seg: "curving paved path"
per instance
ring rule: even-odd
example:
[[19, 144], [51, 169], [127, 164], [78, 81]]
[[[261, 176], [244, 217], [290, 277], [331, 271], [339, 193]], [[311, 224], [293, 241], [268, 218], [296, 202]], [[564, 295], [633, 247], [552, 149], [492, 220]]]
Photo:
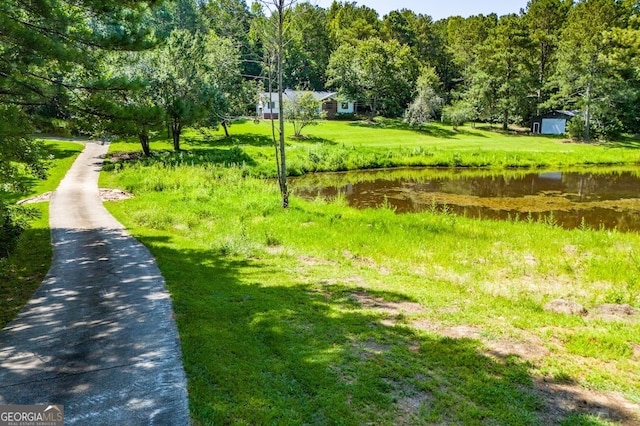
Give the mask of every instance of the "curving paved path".
[[52, 266], [43, 283], [20, 313], [0, 334], [0, 404], [63, 404], [66, 424], [150, 425], [154, 424], [189, 425], [186, 382], [171, 301], [156, 263], [145, 247], [125, 232], [124, 227], [109, 214], [100, 201], [97, 182], [107, 145], [89, 142], [53, 195], [50, 206], [50, 220], [54, 253]]

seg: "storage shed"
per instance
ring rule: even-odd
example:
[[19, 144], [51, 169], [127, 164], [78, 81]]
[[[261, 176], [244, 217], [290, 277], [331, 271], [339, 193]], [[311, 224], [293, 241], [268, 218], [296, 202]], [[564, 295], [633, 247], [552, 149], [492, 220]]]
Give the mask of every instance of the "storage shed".
[[531, 128], [532, 133], [536, 134], [557, 135], [565, 134], [567, 122], [577, 115], [577, 111], [570, 111], [556, 110], [533, 118]]

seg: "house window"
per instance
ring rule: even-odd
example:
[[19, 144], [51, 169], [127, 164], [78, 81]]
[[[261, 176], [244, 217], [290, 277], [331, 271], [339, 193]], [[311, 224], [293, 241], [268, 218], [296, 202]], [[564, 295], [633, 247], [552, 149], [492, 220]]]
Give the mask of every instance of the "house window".
[[347, 102], [342, 102], [341, 105], [341, 109], [344, 110], [348, 110], [349, 108], [349, 103]]
[[276, 103], [274, 102], [267, 102], [267, 109], [271, 110], [275, 109], [276, 105]]

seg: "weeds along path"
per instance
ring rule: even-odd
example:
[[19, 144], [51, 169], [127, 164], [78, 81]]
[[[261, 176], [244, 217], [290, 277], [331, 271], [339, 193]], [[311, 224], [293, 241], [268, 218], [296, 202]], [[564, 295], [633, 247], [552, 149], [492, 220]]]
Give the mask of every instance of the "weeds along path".
[[170, 297], [155, 261], [145, 247], [125, 232], [124, 227], [110, 215], [101, 203], [97, 184], [99, 174], [108, 146], [89, 142], [51, 198], [50, 221], [54, 254], [52, 266], [43, 283], [20, 313], [0, 334], [0, 404], [63, 404], [66, 424], [166, 424], [183, 425], [189, 423], [186, 382]]

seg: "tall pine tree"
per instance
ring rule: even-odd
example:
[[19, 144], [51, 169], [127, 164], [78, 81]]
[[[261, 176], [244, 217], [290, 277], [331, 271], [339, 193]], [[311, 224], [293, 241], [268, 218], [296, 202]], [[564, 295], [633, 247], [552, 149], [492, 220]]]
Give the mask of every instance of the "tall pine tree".
[[567, 108], [574, 108], [582, 111], [584, 123], [582, 137], [586, 142], [593, 138], [592, 129], [595, 116], [599, 115], [604, 118], [612, 116], [607, 110], [609, 97], [621, 86], [621, 82], [611, 62], [606, 59], [611, 47], [605, 34], [620, 25], [622, 20], [620, 4], [614, 0], [584, 0], [573, 7], [568, 15], [567, 22], [562, 32], [558, 55], [558, 67], [553, 81], [559, 90], [550, 103]]
[[[145, 11], [158, 0], [137, 1], [133, 0], [3, 0], [0, 4], [0, 190], [6, 192], [20, 190], [20, 170], [27, 169], [40, 178], [44, 175], [43, 151], [40, 145], [29, 136], [35, 128], [32, 111], [38, 107], [49, 104], [56, 97], [64, 99], [60, 92], [80, 90], [88, 91], [108, 88], [93, 69], [102, 53], [111, 50], [143, 49], [150, 45], [149, 34], [141, 25]], [[10, 248], [19, 227], [19, 212], [0, 200], [0, 256], [6, 255], [5, 249]]]

